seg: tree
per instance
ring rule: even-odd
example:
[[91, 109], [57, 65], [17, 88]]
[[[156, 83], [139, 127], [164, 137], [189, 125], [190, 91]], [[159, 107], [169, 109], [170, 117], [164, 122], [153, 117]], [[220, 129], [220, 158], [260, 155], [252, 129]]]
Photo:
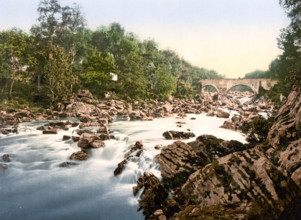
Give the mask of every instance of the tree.
[[70, 54], [70, 64], [73, 65], [77, 56], [81, 53], [82, 45], [84, 39], [85, 33], [84, 35], [85, 20], [82, 14], [78, 5], [68, 6], [63, 7], [59, 4], [57, 0], [42, 0], [40, 3], [38, 8], [39, 18], [38, 17], [39, 24], [32, 27], [31, 30], [32, 35], [36, 37], [39, 40], [46, 43], [50, 41], [55, 44], [60, 46], [64, 48], [66, 52]]
[[171, 67], [167, 65], [160, 64], [156, 73], [157, 75], [157, 81], [155, 85], [155, 90], [156, 94], [159, 99], [166, 99], [170, 97], [173, 92], [175, 92], [176, 86], [176, 81], [175, 77], [171, 74]]
[[81, 74], [81, 78], [85, 86], [86, 86], [95, 94], [97, 94], [104, 97], [104, 93], [111, 90], [115, 86], [113, 86], [110, 73], [112, 72], [116, 73], [116, 69], [115, 60], [112, 54], [108, 54], [102, 53], [95, 49], [88, 57], [86, 61], [83, 64], [83, 73]]
[[65, 54], [64, 50], [62, 47], [55, 45], [51, 42], [49, 42], [44, 46], [42, 47], [38, 54], [38, 58], [36, 63], [34, 67], [33, 67], [35, 71], [39, 71], [43, 75], [44, 79], [43, 88], [45, 88], [46, 93], [50, 98], [52, 103], [59, 101], [71, 95], [71, 88], [73, 84], [78, 80], [73, 74], [72, 76], [70, 66], [69, 60], [69, 56]]
[[243, 78], [250, 79], [256, 79], [263, 78], [267, 78], [267, 74], [266, 71], [259, 70], [255, 70], [255, 71], [245, 74], [245, 77]]
[[6, 78], [10, 79], [9, 95], [12, 100], [13, 96], [12, 95], [13, 91], [13, 87], [16, 80], [20, 80], [20, 78], [24, 65], [26, 64], [27, 56], [26, 52], [28, 48], [29, 39], [28, 35], [25, 34], [21, 31], [15, 30], [0, 32], [0, 66], [2, 74], [7, 73], [5, 76]]

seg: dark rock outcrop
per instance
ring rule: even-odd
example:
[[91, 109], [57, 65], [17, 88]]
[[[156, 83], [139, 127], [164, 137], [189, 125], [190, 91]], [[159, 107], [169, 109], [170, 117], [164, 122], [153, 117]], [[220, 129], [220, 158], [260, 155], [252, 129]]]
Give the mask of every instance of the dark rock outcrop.
[[[149, 172], [145, 172], [138, 180], [137, 182], [137, 186], [133, 188], [133, 192], [135, 196], [144, 186], [144, 189], [141, 195], [139, 203], [139, 207], [138, 210], [139, 210], [143, 209], [143, 213], [146, 217], [147, 218], [148, 217], [154, 212], [162, 207], [162, 203], [166, 200], [168, 196], [168, 192], [165, 188], [163, 184], [159, 181], [159, 179]], [[163, 213], [159, 214], [163, 216]]]
[[205, 165], [204, 161], [195, 153], [191, 146], [181, 141], [177, 141], [172, 144], [164, 147], [163, 147], [160, 154], [156, 158], [156, 162], [160, 165], [160, 169], [162, 177], [163, 177], [163, 181], [168, 188], [173, 188], [177, 187], [181, 185], [185, 182], [189, 175], [198, 169]]

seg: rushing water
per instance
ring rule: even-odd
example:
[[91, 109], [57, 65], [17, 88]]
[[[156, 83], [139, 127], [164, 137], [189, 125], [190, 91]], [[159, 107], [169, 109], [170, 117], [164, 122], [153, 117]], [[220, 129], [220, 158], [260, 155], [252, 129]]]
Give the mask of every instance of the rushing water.
[[[76, 162], [78, 165], [66, 168], [58, 167], [62, 162], [66, 162], [72, 153], [81, 150], [71, 140], [67, 141], [62, 140], [63, 135], [70, 135], [78, 128], [73, 128], [68, 131], [62, 131], [56, 135], [43, 135], [36, 128], [46, 122], [23, 123], [19, 125], [19, 133], [6, 136], [0, 136], [0, 156], [6, 153], [10, 155], [12, 162], [7, 163], [8, 169], [0, 171], [0, 219], [79, 219], [144, 219], [142, 212], [137, 212], [138, 197], [132, 196], [132, 188], [140, 175], [145, 171], [150, 171], [160, 178], [158, 167], [154, 162], [154, 158], [160, 151], [153, 148], [158, 144], [166, 145], [173, 142], [162, 137], [163, 132], [169, 130], [185, 131], [189, 129], [197, 136], [203, 134], [211, 134], [223, 139], [245, 142], [245, 137], [240, 133], [220, 128], [225, 119], [202, 115], [190, 115], [185, 119], [177, 119], [173, 117], [157, 119], [150, 121], [116, 121], [110, 124], [110, 129], [117, 140], [105, 141], [105, 147], [91, 150], [88, 161]], [[113, 172], [119, 162], [124, 159], [124, 155], [138, 139], [142, 141], [146, 150], [142, 153], [139, 159], [129, 162], [123, 173], [119, 177], [114, 177]], [[186, 122], [181, 128], [175, 127], [178, 121]], [[194, 138], [185, 141], [188, 142], [194, 140]], [[193, 116], [197, 120], [190, 120]]]

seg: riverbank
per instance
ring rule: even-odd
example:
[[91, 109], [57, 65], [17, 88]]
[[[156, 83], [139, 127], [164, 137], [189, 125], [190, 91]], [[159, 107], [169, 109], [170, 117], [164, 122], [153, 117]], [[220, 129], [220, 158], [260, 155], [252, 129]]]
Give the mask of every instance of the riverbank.
[[[173, 218], [182, 213], [191, 202], [181, 191], [187, 180], [194, 184], [197, 179], [191, 179], [191, 175], [204, 169], [213, 166], [207, 187], [219, 189], [218, 199], [214, 199], [212, 204], [220, 204], [224, 195], [225, 190], [230, 190], [235, 181], [229, 181], [232, 174], [225, 172], [232, 167], [216, 166], [215, 163], [228, 155], [235, 155], [226, 163], [232, 165], [240, 161], [248, 161], [241, 164], [253, 169], [252, 160], [248, 157], [265, 157], [262, 153], [256, 151], [249, 145], [229, 140], [235, 139], [245, 143], [244, 138], [236, 138], [230, 135], [242, 130], [248, 130], [248, 124], [254, 119], [269, 115], [273, 110], [272, 105], [263, 101], [253, 101], [250, 94], [233, 93], [225, 95], [207, 94], [196, 100], [177, 100], [147, 103], [143, 101], [131, 104], [118, 100], [109, 100], [103, 101], [95, 100], [88, 91], [81, 91], [70, 101], [58, 104], [58, 111], [47, 110], [44, 114], [36, 114], [23, 110], [1, 114], [3, 124], [2, 131], [12, 141], [23, 132], [17, 124], [26, 121], [41, 121], [35, 122], [33, 134], [41, 138], [49, 139], [49, 144], [43, 145], [45, 149], [57, 151], [56, 142], [64, 145], [67, 150], [59, 150], [62, 154], [56, 162], [46, 163], [43, 159], [31, 168], [52, 173], [53, 169], [60, 173], [66, 171], [58, 171], [64, 168], [68, 168], [74, 172], [70, 178], [74, 181], [82, 175], [76, 172], [80, 164], [82, 172], [88, 172], [84, 179], [101, 182], [99, 178], [95, 178], [94, 170], [105, 170], [100, 174], [105, 176], [103, 184], [109, 185], [101, 190], [100, 196], [110, 191], [108, 187], [114, 185], [117, 191], [113, 193], [116, 197], [110, 201], [118, 200], [118, 197], [128, 200], [119, 193], [125, 187], [128, 194], [137, 180], [140, 182], [135, 190], [136, 197], [132, 197], [131, 207], [138, 207], [136, 199], [141, 195], [139, 207], [143, 208], [147, 218]], [[162, 134], [167, 131], [184, 132], [192, 132], [197, 138], [193, 138], [173, 144], [174, 140], [164, 140]], [[11, 155], [12, 163], [4, 161], [2, 168], [7, 171], [14, 169], [14, 161], [19, 163], [19, 153], [6, 151], [4, 155]], [[155, 185], [164, 190], [162, 195], [174, 194], [169, 200], [166, 196], [160, 196], [160, 202], [150, 199], [148, 195], [156, 195], [157, 191], [153, 191]], [[219, 175], [228, 177], [220, 183], [216, 182], [212, 186], [210, 178], [215, 178], [216, 169], [221, 171]], [[125, 159], [127, 159], [121, 172], [114, 177], [114, 172]], [[218, 192], [205, 190], [211, 199]], [[203, 195], [203, 191], [189, 192], [189, 194], [194, 194], [198, 197]], [[17, 136], [8, 133], [11, 128], [16, 128]], [[251, 153], [235, 156], [237, 151], [241, 152], [250, 151]], [[137, 193], [143, 185], [148, 192]], [[169, 163], [165, 158], [173, 158], [174, 163]], [[149, 188], [144, 185], [156, 179], [155, 184], [148, 184]], [[155, 127], [161, 128], [156, 132], [151, 130]], [[151, 132], [142, 135], [142, 131], [148, 131], [149, 128]], [[93, 184], [93, 194], [98, 184]], [[196, 204], [205, 199], [192, 201]], [[143, 174], [150, 171], [156, 175]], [[37, 149], [34, 143], [30, 150]], [[84, 201], [89, 207], [89, 198]], [[127, 214], [131, 219], [136, 218], [131, 214]], [[159, 139], [154, 142], [150, 136]], [[60, 186], [55, 186], [56, 190], [61, 190]], [[63, 201], [68, 201], [69, 193]], [[124, 136], [125, 131], [129, 132], [128, 136]], [[232, 176], [235, 180], [242, 177]], [[26, 140], [26, 134], [20, 138]], [[168, 155], [173, 151], [177, 155]], [[238, 166], [236, 173], [242, 169]], [[208, 136], [208, 133], [219, 137]], [[116, 180], [124, 184], [116, 184]], [[58, 121], [43, 121], [61, 119]], [[223, 132], [223, 137], [217, 134]], [[247, 172], [241, 171], [248, 177]], [[89, 169], [84, 168], [90, 164]], [[61, 175], [60, 182], [64, 179]], [[47, 156], [44, 160], [50, 160]], [[140, 175], [145, 176], [141, 180]], [[126, 206], [127, 211], [131, 208]], [[139, 140], [141, 144], [136, 145]], [[176, 153], [180, 151], [185, 154]], [[119, 121], [115, 121], [118, 116]], [[223, 184], [227, 184], [226, 188]]]

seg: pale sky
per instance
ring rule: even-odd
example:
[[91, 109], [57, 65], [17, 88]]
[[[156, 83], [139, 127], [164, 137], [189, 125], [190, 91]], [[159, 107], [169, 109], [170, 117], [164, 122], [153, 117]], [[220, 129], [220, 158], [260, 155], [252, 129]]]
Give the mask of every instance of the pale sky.
[[[135, 33], [141, 39], [153, 39], [158, 42], [161, 49], [173, 49], [182, 57], [192, 64], [197, 66], [215, 70], [220, 74], [230, 78], [237, 78], [257, 69], [267, 70], [270, 62], [282, 53], [277, 46], [277, 39], [281, 29], [287, 26], [289, 22], [283, 9], [279, 5], [277, 0], [60, 0], [61, 6], [70, 5], [74, 2], [81, 6], [89, 28], [93, 30], [102, 25], [108, 25], [113, 22], [118, 22], [124, 27], [126, 31]], [[36, 10], [40, 0], [0, 0], [0, 30], [9, 29], [15, 27], [28, 31], [33, 24], [37, 23], [38, 14]]]

